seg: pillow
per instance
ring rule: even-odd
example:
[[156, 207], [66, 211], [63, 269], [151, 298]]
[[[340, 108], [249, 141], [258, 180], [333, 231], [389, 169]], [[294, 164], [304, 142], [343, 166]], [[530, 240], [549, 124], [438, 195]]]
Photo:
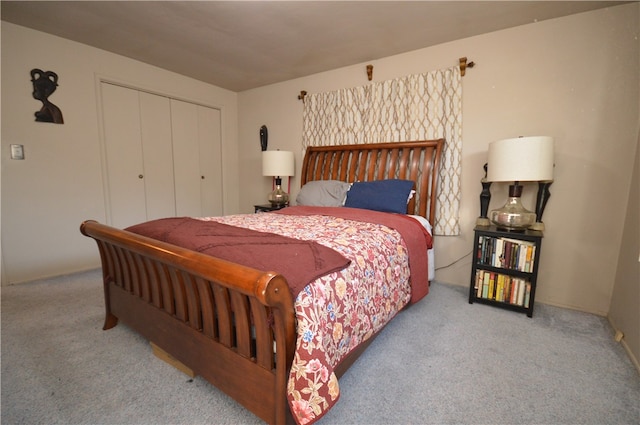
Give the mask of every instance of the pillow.
[[392, 212], [404, 214], [407, 212], [407, 205], [410, 194], [414, 186], [414, 182], [409, 180], [390, 179], [365, 182], [355, 182], [347, 193], [347, 198], [345, 204], [346, 207], [369, 209], [384, 212]]
[[319, 206], [340, 207], [344, 205], [346, 194], [351, 185], [345, 182], [334, 180], [319, 180], [306, 183], [301, 189], [296, 198], [296, 205], [315, 206]]

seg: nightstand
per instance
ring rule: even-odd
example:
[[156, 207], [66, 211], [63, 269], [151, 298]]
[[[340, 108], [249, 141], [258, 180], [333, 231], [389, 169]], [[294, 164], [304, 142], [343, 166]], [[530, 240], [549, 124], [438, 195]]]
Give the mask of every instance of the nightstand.
[[279, 205], [266, 204], [262, 205], [254, 205], [255, 211], [254, 210], [255, 213], [276, 211], [284, 208], [288, 206], [287, 204]]
[[521, 232], [502, 230], [492, 226], [477, 226], [474, 230], [474, 257], [472, 261], [472, 266], [469, 295], [469, 303], [478, 302], [516, 311], [526, 313], [528, 317], [532, 317], [534, 305], [541, 246], [543, 235], [541, 231], [527, 230]]

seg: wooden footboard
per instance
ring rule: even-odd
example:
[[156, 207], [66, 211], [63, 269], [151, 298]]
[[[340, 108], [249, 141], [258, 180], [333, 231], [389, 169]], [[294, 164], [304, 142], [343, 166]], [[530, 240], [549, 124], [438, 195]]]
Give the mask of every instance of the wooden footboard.
[[280, 424], [291, 421], [286, 395], [287, 380], [293, 357], [296, 339], [294, 307], [287, 283], [283, 276], [272, 272], [264, 272], [232, 263], [92, 221], [86, 221], [80, 226], [81, 233], [96, 240], [102, 263], [106, 314], [104, 330], [114, 327], [120, 320], [192, 370], [229, 395], [266, 422]]

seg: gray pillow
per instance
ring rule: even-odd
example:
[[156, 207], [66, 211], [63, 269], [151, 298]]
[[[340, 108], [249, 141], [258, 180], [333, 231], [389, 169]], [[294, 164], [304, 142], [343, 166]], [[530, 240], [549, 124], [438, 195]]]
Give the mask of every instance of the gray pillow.
[[313, 206], [339, 207], [343, 206], [346, 198], [346, 194], [351, 185], [345, 182], [334, 180], [319, 180], [306, 183], [301, 189], [296, 199], [296, 205]]

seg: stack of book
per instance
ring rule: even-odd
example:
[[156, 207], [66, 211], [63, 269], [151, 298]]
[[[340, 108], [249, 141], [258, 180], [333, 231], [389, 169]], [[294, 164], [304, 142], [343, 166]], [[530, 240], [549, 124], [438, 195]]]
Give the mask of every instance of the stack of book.
[[528, 308], [530, 299], [531, 283], [525, 279], [502, 274], [496, 272], [484, 270], [476, 270], [475, 289], [477, 298], [482, 298], [506, 303], [521, 306]]
[[479, 263], [495, 267], [515, 270], [532, 273], [534, 269], [535, 254], [536, 247], [533, 242], [506, 238], [486, 236], [480, 236], [478, 240], [477, 255]]

